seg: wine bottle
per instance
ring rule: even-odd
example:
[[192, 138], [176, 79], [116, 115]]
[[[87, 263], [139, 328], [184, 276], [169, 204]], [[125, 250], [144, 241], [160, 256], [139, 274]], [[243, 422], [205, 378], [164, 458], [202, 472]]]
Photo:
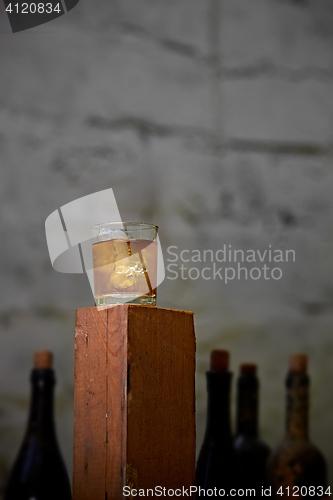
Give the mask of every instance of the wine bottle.
[[227, 495], [230, 489], [234, 487], [235, 483], [235, 469], [233, 443], [233, 439], [231, 431], [230, 414], [230, 394], [232, 375], [228, 370], [229, 364], [229, 355], [228, 351], [222, 350], [213, 350], [211, 353], [211, 359], [210, 370], [206, 372], [208, 397], [207, 418], [206, 429], [204, 439], [198, 459], [196, 471], [196, 483], [198, 488], [211, 489], [224, 489]]
[[53, 417], [53, 396], [55, 381], [55, 376], [52, 367], [52, 353], [48, 351], [37, 351], [34, 357], [34, 368], [31, 373], [32, 392], [31, 396], [30, 413], [26, 432], [23, 442], [9, 478], [5, 494], [5, 500], [71, 500], [71, 490], [67, 472], [58, 447]]
[[237, 381], [237, 402], [236, 425], [236, 435], [234, 443], [237, 476], [237, 488], [250, 488], [255, 490], [255, 496], [261, 496], [261, 488], [265, 487], [266, 465], [270, 450], [266, 443], [258, 436], [258, 404], [259, 382], [256, 375], [257, 369], [257, 365], [248, 363], [240, 365], [240, 375]]
[[288, 497], [294, 495], [302, 496], [302, 499], [324, 496], [326, 487], [326, 465], [324, 457], [318, 449], [309, 441], [308, 430], [309, 384], [309, 378], [307, 374], [307, 355], [295, 354], [290, 357], [289, 364], [289, 372], [286, 379], [287, 399], [286, 432], [284, 439], [271, 455], [268, 462], [268, 480], [272, 490], [272, 497], [277, 499], [283, 496]]

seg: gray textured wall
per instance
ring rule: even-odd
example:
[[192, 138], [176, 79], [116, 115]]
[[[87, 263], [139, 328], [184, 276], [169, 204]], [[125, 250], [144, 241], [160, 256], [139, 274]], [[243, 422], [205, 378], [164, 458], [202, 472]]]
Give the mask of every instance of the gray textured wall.
[[57, 274], [50, 265], [43, 226], [47, 216], [60, 206], [79, 197], [112, 186], [123, 220], [142, 220], [159, 224], [163, 249], [173, 244], [181, 248], [218, 249], [225, 243], [238, 248], [294, 248], [297, 262], [284, 266], [281, 281], [234, 281], [226, 285], [220, 281], [165, 280], [159, 291], [159, 306], [194, 310], [198, 343], [197, 373], [198, 446], [202, 440], [205, 421], [205, 373], [211, 348], [230, 347], [234, 372], [242, 360], [258, 361], [262, 386], [261, 423], [263, 437], [273, 446], [283, 434], [284, 406], [284, 376], [289, 352], [302, 351], [309, 354], [312, 383], [311, 435], [328, 459], [331, 479], [333, 474], [332, 420], [333, 398], [330, 383], [333, 376], [333, 212], [332, 208], [333, 36], [333, 4], [331, 0], [94, 0], [83, 0], [66, 16], [41, 27], [17, 34], [5, 34], [5, 18], [0, 14], [0, 59], [1, 249], [0, 272], [2, 284], [0, 311], [0, 479], [2, 485], [20, 442], [25, 424], [29, 389], [27, 379], [33, 351], [38, 348], [54, 349], [58, 376], [57, 421], [60, 444], [71, 471], [72, 439], [73, 347], [74, 307], [93, 304], [85, 276]]

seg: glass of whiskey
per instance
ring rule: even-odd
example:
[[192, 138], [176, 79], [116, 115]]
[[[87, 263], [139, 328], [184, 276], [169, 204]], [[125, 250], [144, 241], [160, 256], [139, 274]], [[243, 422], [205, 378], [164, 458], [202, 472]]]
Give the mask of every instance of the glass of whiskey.
[[152, 224], [132, 222], [110, 222], [97, 225], [92, 228], [93, 238], [92, 250], [94, 289], [95, 302], [97, 306], [131, 302], [137, 304], [156, 305], [158, 244], [157, 239], [158, 227]]

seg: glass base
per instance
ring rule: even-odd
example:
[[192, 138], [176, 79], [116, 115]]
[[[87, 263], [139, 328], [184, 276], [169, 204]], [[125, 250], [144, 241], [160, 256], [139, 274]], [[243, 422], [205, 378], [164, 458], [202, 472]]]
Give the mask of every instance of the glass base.
[[95, 297], [96, 306], [108, 305], [123, 304], [127, 303], [134, 304], [149, 305], [156, 306], [156, 294], [150, 296], [146, 295], [141, 296], [133, 295], [126, 294], [126, 295], [117, 294], [113, 295], [109, 295], [100, 297]]

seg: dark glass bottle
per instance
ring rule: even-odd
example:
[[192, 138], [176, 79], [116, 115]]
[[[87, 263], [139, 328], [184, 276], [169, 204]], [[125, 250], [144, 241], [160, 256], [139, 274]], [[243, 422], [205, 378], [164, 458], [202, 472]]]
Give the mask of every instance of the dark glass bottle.
[[[318, 449], [309, 441], [308, 432], [309, 382], [309, 378], [307, 374], [307, 359], [305, 355], [298, 354], [290, 357], [289, 372], [286, 380], [287, 398], [286, 434], [283, 440], [270, 456], [268, 463], [268, 480], [272, 490], [272, 497], [277, 499], [282, 496], [287, 497], [297, 494], [303, 499], [324, 496], [326, 485], [326, 465], [324, 457]], [[300, 487], [305, 487], [300, 493]], [[310, 487], [316, 489], [311, 491]]]
[[197, 463], [196, 474], [196, 486], [206, 489], [225, 489], [229, 495], [229, 489], [235, 487], [235, 471], [233, 443], [230, 420], [230, 395], [232, 374], [228, 371], [229, 363], [229, 355], [228, 351], [220, 350], [214, 350], [211, 354], [211, 367], [210, 371], [206, 372], [208, 396], [207, 419], [206, 430], [203, 442]]
[[31, 373], [32, 390], [30, 412], [26, 433], [19, 453], [10, 475], [5, 494], [5, 500], [71, 500], [71, 490], [67, 472], [58, 447], [53, 417], [53, 396], [55, 381], [54, 371], [52, 369], [52, 353], [45, 351], [35, 352], [35, 367]]
[[266, 443], [258, 436], [258, 425], [259, 383], [256, 375], [257, 367], [255, 364], [243, 364], [240, 368], [240, 375], [237, 382], [237, 409], [236, 420], [237, 424], [236, 437], [234, 442], [237, 476], [237, 488], [248, 488], [255, 489], [257, 496], [261, 496], [261, 488], [265, 487], [266, 465], [270, 450]]

